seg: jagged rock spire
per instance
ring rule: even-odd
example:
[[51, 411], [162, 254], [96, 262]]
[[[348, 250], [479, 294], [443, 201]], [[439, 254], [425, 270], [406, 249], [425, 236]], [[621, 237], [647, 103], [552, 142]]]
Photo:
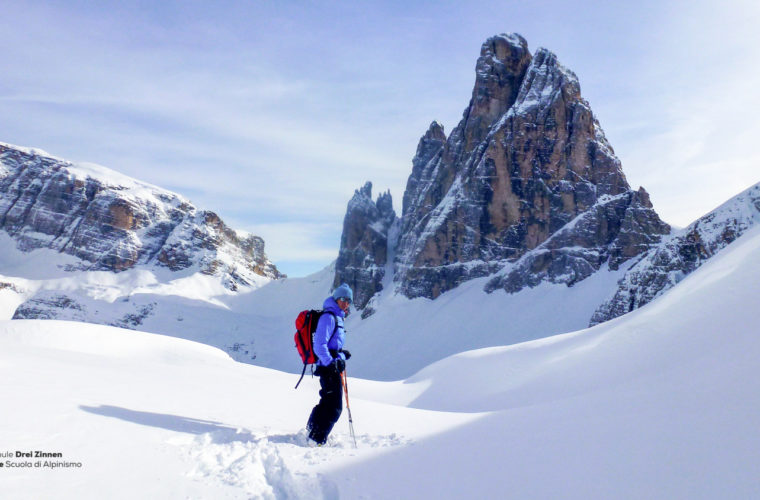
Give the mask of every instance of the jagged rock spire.
[[[446, 139], [431, 127], [420, 142], [405, 192], [399, 244], [396, 253], [395, 279], [400, 291], [410, 297], [423, 296], [433, 298], [467, 280], [495, 273], [545, 242], [557, 231], [607, 196], [618, 196], [631, 191], [621, 167], [588, 104], [582, 97], [576, 75], [562, 66], [555, 55], [546, 49], [539, 49], [532, 57], [523, 36], [513, 34], [491, 37], [483, 44], [477, 64], [473, 96], [459, 124]], [[606, 248], [596, 260], [600, 262], [619, 252], [610, 247], [625, 218], [626, 208], [617, 205], [606, 217], [594, 219], [608, 229], [609, 240], [592, 243], [595, 250]], [[667, 231], [667, 226], [635, 195], [624, 197], [641, 209], [632, 211], [647, 220], [640, 225], [650, 227], [658, 236]], [[511, 288], [530, 285], [529, 281], [508, 280]], [[571, 259], [575, 267], [586, 269], [586, 265]], [[582, 279], [583, 273], [575, 273], [575, 279]], [[596, 270], [600, 263], [587, 264]], [[641, 247], [631, 243], [626, 248]]]
[[[434, 120], [419, 142], [404, 194], [402, 216], [390, 244], [394, 247], [393, 277], [396, 290], [411, 298], [422, 296], [433, 298], [473, 278], [491, 276], [486, 291], [501, 289], [511, 292], [546, 281], [571, 285], [586, 278], [606, 263], [612, 269], [656, 243], [670, 229], [654, 212], [645, 190], [632, 191], [617, 159], [588, 103], [582, 97], [577, 75], [560, 64], [556, 55], [541, 47], [532, 56], [522, 35], [503, 34], [489, 38], [480, 48], [472, 97], [461, 120], [447, 138], [441, 125]], [[368, 301], [379, 280], [366, 278], [386, 261], [388, 252], [381, 246], [364, 245], [347, 269], [364, 269], [363, 282], [376, 284], [364, 287], [363, 301]], [[360, 218], [354, 215], [343, 231], [350, 236], [341, 250], [342, 262], [347, 262], [344, 252], [358, 247], [349, 240], [365, 237], [366, 226], [357, 225]], [[383, 242], [389, 243], [386, 231]]]
[[463, 119], [464, 123], [465, 151], [471, 151], [474, 146], [484, 139], [493, 122], [502, 116], [515, 102], [526, 72], [530, 65], [532, 58], [526, 41], [520, 34], [503, 34], [489, 38], [483, 43], [476, 67], [476, 78], [471, 100]]
[[[344, 220], [340, 251], [336, 264], [334, 286], [347, 282], [354, 292], [354, 304], [357, 309], [365, 309], [370, 299], [383, 288], [382, 284], [388, 257], [388, 231], [397, 218], [392, 205], [392, 198], [389, 191], [378, 196], [377, 201], [372, 202], [372, 183], [367, 181], [362, 188], [356, 190], [348, 205]], [[365, 316], [371, 313], [365, 310]]]

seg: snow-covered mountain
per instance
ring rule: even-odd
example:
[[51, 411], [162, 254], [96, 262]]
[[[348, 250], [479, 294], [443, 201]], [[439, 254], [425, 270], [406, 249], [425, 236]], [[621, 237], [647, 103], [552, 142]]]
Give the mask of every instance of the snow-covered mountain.
[[160, 296], [171, 295], [190, 300], [200, 297], [207, 302], [212, 297], [255, 288], [283, 276], [264, 254], [264, 242], [260, 237], [231, 229], [213, 212], [198, 209], [182, 196], [128, 177], [101, 166], [69, 162], [39, 150], [0, 144], [0, 245], [3, 250], [0, 260], [0, 291], [5, 299], [0, 309], [6, 317], [69, 319], [138, 328], [155, 312], [159, 302], [130, 299], [148, 289]]
[[[371, 298], [383, 290], [382, 278], [390, 273], [389, 287], [409, 298], [424, 297], [434, 299], [473, 279], [491, 277], [483, 286], [488, 293], [503, 290], [510, 294], [548, 282], [572, 286], [599, 272], [615, 271], [650, 248], [671, 230], [656, 214], [645, 189], [633, 190], [627, 182], [620, 163], [586, 100], [582, 98], [578, 78], [549, 51], [541, 47], [532, 56], [524, 38], [516, 34], [493, 36], [483, 44], [477, 62], [473, 95], [460, 122], [447, 138], [442, 126], [434, 121], [419, 143], [403, 198], [403, 213], [397, 220], [393, 212], [368, 217], [373, 205], [367, 186], [358, 191], [348, 208], [335, 283], [345, 281], [358, 290], [357, 305], [366, 317], [378, 310]], [[375, 204], [379, 205], [391, 195], [385, 194]]]
[[686, 276], [747, 231], [760, 224], [760, 182], [728, 201], [683, 229], [663, 239], [661, 243], [650, 250], [626, 272], [613, 297], [603, 303], [591, 318], [591, 326], [603, 322], [631, 311], [649, 302], [677, 284]]
[[[377, 380], [398, 380], [409, 376], [426, 365], [463, 351], [522, 342], [585, 328], [603, 304], [614, 303], [645, 269], [665, 277], [641, 282], [667, 283], [667, 287], [640, 287], [641, 293], [661, 293], [758, 221], [757, 185], [736, 197], [685, 230], [675, 233], [646, 253], [612, 270], [607, 262], [583, 280], [568, 286], [561, 280], [537, 279], [529, 286], [508, 294], [502, 291], [486, 292], [493, 280], [517, 271], [534, 255], [563, 256], [554, 248], [563, 248], [579, 234], [573, 227], [596, 225], [602, 213], [630, 203], [623, 198], [641, 195], [634, 191], [603, 199], [500, 274], [468, 280], [433, 300], [423, 297], [411, 299], [395, 292], [393, 277], [394, 247], [389, 245], [400, 225], [391, 208], [390, 193], [384, 193], [373, 202], [370, 183], [354, 193], [347, 214], [363, 213], [363, 218], [348, 215], [344, 223], [344, 240], [355, 243], [353, 252], [341, 253], [338, 262], [352, 263], [372, 294], [364, 297], [374, 315], [354, 314], [347, 320], [350, 348], [360, 361], [354, 369], [356, 375]], [[27, 241], [25, 233], [40, 239], [40, 234], [21, 229], [14, 236], [0, 231], [0, 317], [62, 319], [113, 325], [189, 339], [222, 349], [236, 360], [294, 373], [301, 369], [292, 344], [293, 320], [300, 309], [319, 307], [340, 275], [334, 265], [306, 278], [273, 280], [254, 276], [258, 287], [239, 285], [236, 292], [228, 287], [231, 275], [203, 273], [199, 264], [177, 271], [159, 263], [139, 262], [125, 270], [83, 269], [94, 264], [49, 245], [20, 251], [18, 241]], [[679, 241], [695, 242], [695, 230], [701, 235], [702, 246], [674, 247]], [[44, 155], [32, 152], [40, 162], [63, 162]], [[687, 258], [694, 248], [701, 248], [698, 260]], [[209, 255], [207, 248], [194, 255]], [[372, 255], [372, 265], [362, 265]], [[119, 175], [108, 171], [111, 180]], [[384, 255], [378, 248], [391, 249]], [[540, 278], [546, 273], [531, 273]], [[357, 302], [363, 299], [358, 289]]]
[[319, 307], [334, 285], [347, 280], [354, 288], [358, 313], [347, 319], [350, 347], [359, 360], [354, 374], [378, 380], [400, 380], [433, 362], [466, 350], [518, 343], [581, 329], [640, 307], [679, 281], [760, 220], [757, 185], [682, 231], [671, 234], [654, 210], [644, 189], [631, 190], [609, 144], [580, 91], [577, 78], [544, 48], [531, 55], [519, 34], [493, 37], [483, 45], [476, 67], [476, 84], [463, 120], [448, 138], [435, 122], [419, 143], [404, 197], [403, 216], [394, 213], [390, 192], [373, 199], [371, 182], [356, 191], [348, 204], [340, 249], [335, 264], [307, 278], [284, 279], [264, 255], [262, 239], [230, 229], [215, 214], [197, 209], [178, 195], [97, 166], [73, 164], [36, 150], [0, 144], [0, 299], [0, 319], [22, 318], [62, 319], [118, 326], [189, 339], [221, 348], [236, 360], [286, 371], [301, 370], [292, 345], [293, 321], [299, 310]]
[[[734, 197], [685, 228], [665, 237], [661, 243], [614, 270], [605, 264], [587, 278], [570, 285], [548, 279], [536, 279], [531, 286], [509, 294], [498, 291], [486, 293], [495, 277], [473, 278], [433, 300], [423, 298], [409, 299], [395, 292], [386, 267], [385, 287], [369, 302], [374, 314], [362, 320], [358, 317], [349, 318], [352, 348], [366, 357], [360, 369], [362, 376], [382, 380], [405, 378], [424, 365], [461, 351], [484, 347], [518, 343], [584, 328], [594, 318], [608, 320], [637, 309], [678, 284], [690, 273], [730, 247], [736, 238], [760, 225], [760, 183]], [[586, 223], [585, 217], [594, 217], [594, 210], [589, 210], [577, 218], [569, 228], [563, 228], [526, 256], [551, 255], [552, 246], [561, 246], [569, 235], [576, 234], [572, 225]], [[511, 273], [525, 265], [525, 257], [506, 269], [505, 273]], [[376, 352], [387, 352], [390, 346], [393, 350], [392, 356], [375, 356]], [[532, 276], [544, 277], [540, 272]]]
[[[385, 341], [423, 351], [428, 361], [468, 348], [517, 342], [563, 332], [606, 321], [636, 309], [668, 289], [756, 223], [760, 217], [758, 185], [675, 233], [658, 217], [644, 188], [630, 189], [620, 164], [589, 106], [581, 96], [577, 76], [559, 63], [556, 56], [542, 47], [531, 56], [524, 38], [514, 34], [491, 37], [482, 45], [472, 97], [461, 121], [448, 138], [440, 124], [433, 122], [419, 143], [403, 199], [403, 213], [399, 219], [390, 207], [390, 192], [373, 201], [370, 182], [356, 192], [348, 205], [334, 283], [347, 282], [357, 290], [356, 304], [365, 319], [379, 313], [382, 319], [357, 326], [369, 351], [381, 349]], [[404, 301], [389, 296], [440, 300], [420, 321], [411, 316], [404, 333], [388, 331], [381, 325], [407, 308]], [[478, 327], [466, 338], [455, 328], [462, 317]], [[378, 360], [370, 376], [383, 377], [381, 370], [406, 377]], [[483, 297], [477, 287], [496, 297]]]
[[39, 248], [48, 248], [78, 258], [69, 265], [71, 270], [99, 270], [119, 272], [140, 267], [158, 267], [176, 271], [191, 271], [219, 277], [226, 287], [232, 290], [282, 276], [264, 254], [264, 241], [259, 237], [232, 230], [213, 212], [198, 209], [181, 196], [93, 164], [77, 164], [54, 157], [42, 151], [0, 143], [0, 227], [15, 240], [17, 248], [25, 252]]
[[[367, 358], [358, 354], [349, 363], [349, 395], [359, 448], [353, 449], [344, 412], [326, 448], [307, 448], [302, 429], [317, 396], [318, 380], [306, 378], [297, 392], [292, 389], [297, 376], [239, 363], [214, 348], [182, 340], [92, 324], [32, 320], [0, 321], [0, 395], [7, 409], [0, 414], [0, 457], [4, 497], [37, 499], [144, 498], [382, 499], [429, 498], [701, 499], [754, 498], [759, 494], [760, 419], [760, 308], [760, 228], [755, 225], [667, 292], [640, 309], [592, 328], [517, 345], [464, 352], [430, 365], [402, 382], [381, 382], [358, 379], [352, 375]], [[268, 283], [270, 306], [290, 295], [291, 279]], [[390, 344], [373, 356], [389, 361], [408, 354], [401, 346]], [[423, 317], [428, 306], [446, 300], [448, 293], [435, 300], [406, 301]], [[389, 331], [407, 329], [410, 314], [386, 319]], [[457, 326], [463, 335], [476, 336], [478, 327], [464, 319]]]

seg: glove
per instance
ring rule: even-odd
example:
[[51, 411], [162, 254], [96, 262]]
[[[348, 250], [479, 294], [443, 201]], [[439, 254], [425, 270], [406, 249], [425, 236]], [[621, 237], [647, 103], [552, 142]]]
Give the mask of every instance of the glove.
[[339, 359], [334, 360], [332, 364], [332, 365], [337, 373], [342, 373], [345, 369], [345, 362], [343, 359], [337, 358]]
[[349, 360], [351, 357], [351, 353], [347, 350], [342, 349], [340, 352], [344, 355], [346, 360]]

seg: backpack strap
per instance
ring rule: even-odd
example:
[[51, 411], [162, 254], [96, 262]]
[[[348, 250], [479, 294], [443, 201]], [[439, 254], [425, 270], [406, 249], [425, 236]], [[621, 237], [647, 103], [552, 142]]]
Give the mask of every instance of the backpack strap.
[[307, 368], [307, 363], [304, 363], [302, 372], [300, 377], [297, 383], [294, 388], [295, 389], [297, 389], [305, 374], [306, 366]]
[[[337, 332], [338, 326], [337, 320], [337, 316], [333, 313], [328, 311], [325, 311], [329, 314], [331, 314], [334, 318], [335, 322], [335, 326], [333, 331], [327, 342], [329, 345], [329, 343], [333, 338]], [[297, 383], [293, 389], [297, 389], [301, 382], [305, 374], [306, 366], [307, 368], [308, 363], [304, 363], [301, 375]]]

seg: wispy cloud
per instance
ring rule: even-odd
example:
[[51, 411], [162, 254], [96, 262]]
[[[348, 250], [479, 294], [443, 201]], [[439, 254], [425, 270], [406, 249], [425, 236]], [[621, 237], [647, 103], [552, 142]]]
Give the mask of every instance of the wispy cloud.
[[[756, 90], [760, 85], [760, 37], [756, 28], [760, 18], [760, 6], [747, 2], [728, 2], [717, 10], [708, 2], [695, 2], [671, 7], [670, 15], [657, 21], [655, 25], [659, 34], [654, 43], [643, 48], [645, 65], [631, 78], [635, 85], [630, 94], [637, 100], [629, 109], [634, 109], [637, 126], [618, 135], [623, 140], [616, 147], [631, 180], [643, 185], [650, 191], [656, 208], [666, 220], [680, 226], [686, 225], [737, 193], [760, 180], [760, 156], [755, 150], [753, 138], [760, 136], [760, 95]], [[625, 123], [624, 110], [616, 118], [618, 123]]]

